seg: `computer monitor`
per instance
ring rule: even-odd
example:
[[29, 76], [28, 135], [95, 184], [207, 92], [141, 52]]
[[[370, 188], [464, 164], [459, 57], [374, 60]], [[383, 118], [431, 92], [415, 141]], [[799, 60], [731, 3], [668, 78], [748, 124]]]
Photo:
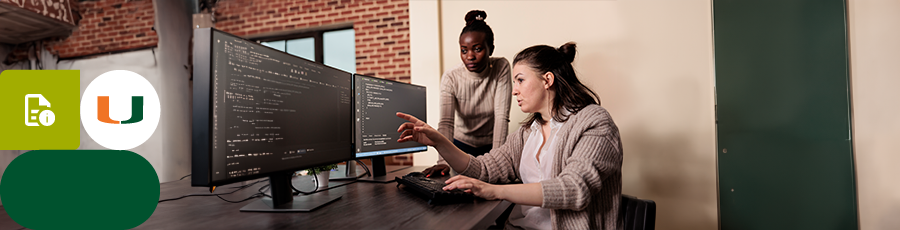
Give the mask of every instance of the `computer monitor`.
[[276, 50], [215, 29], [194, 29], [194, 73], [192, 151], [192, 186], [215, 186], [253, 179], [269, 177], [272, 198], [263, 198], [244, 207], [240, 211], [306, 211], [341, 197], [333, 193], [322, 200], [315, 200], [324, 197], [292, 196], [291, 177], [295, 171], [325, 164], [330, 164], [353, 159], [353, 135], [352, 74]]
[[426, 88], [422, 86], [382, 79], [358, 74], [354, 74], [355, 122], [356, 137], [355, 144], [356, 158], [372, 158], [372, 176], [360, 179], [364, 181], [373, 181], [388, 182], [393, 180], [395, 175], [388, 175], [384, 163], [384, 156], [426, 151], [428, 147], [416, 142], [397, 143], [400, 135], [397, 130], [406, 120], [397, 117], [395, 112], [401, 112], [413, 115], [425, 122], [426, 116]]

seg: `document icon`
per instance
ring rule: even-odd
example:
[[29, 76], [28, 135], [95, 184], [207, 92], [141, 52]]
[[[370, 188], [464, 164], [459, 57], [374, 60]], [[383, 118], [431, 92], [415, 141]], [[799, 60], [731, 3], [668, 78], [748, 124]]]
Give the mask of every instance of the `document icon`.
[[[40, 94], [27, 94], [25, 97], [25, 124], [28, 126], [39, 126], [39, 124], [43, 126], [49, 126], [53, 124], [55, 120], [55, 114], [49, 109], [51, 106], [50, 102]], [[32, 106], [30, 102], [33, 97], [38, 100], [37, 106]], [[48, 108], [46, 109], [40, 109], [42, 108]]]
[[[80, 74], [78, 70], [5, 70], [0, 73], [0, 109], [0, 126], [0, 150], [56, 150], [77, 149], [80, 144]], [[24, 110], [25, 121], [22, 120]]]

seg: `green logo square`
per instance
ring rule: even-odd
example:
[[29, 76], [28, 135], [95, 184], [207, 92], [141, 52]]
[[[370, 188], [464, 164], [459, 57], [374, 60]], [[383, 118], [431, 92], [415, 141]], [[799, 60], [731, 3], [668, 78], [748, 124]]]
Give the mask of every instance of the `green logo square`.
[[6, 70], [0, 73], [0, 114], [0, 133], [0, 150], [78, 149], [80, 143], [80, 70]]

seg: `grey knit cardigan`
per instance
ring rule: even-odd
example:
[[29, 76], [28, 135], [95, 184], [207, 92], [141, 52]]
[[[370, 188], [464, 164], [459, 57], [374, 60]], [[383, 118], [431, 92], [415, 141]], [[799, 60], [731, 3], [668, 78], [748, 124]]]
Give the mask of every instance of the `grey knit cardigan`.
[[[554, 229], [617, 229], [621, 224], [618, 220], [618, 213], [621, 196], [621, 171], [623, 152], [618, 129], [606, 109], [594, 103], [571, 115], [561, 128], [557, 137], [555, 163], [552, 167], [553, 177], [541, 182], [543, 194], [542, 208], [552, 209], [551, 218]], [[479, 179], [489, 183], [510, 183], [520, 178], [519, 170], [525, 138], [532, 132], [541, 130], [530, 130], [530, 124], [525, 124], [508, 137], [504, 145], [496, 147], [487, 154], [477, 157], [470, 156], [469, 165], [460, 174]]]

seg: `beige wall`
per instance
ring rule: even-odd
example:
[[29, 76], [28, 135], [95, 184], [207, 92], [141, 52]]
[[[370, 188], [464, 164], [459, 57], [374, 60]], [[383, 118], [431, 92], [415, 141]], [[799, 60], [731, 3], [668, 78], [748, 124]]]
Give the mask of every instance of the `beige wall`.
[[[440, 67], [439, 24], [438, 16], [439, 14], [438, 1], [409, 1], [410, 17], [411, 83], [426, 86], [427, 115], [430, 126], [437, 127], [439, 116], [439, 85], [440, 81], [439, 77], [442, 72]], [[437, 153], [433, 148], [429, 148], [427, 152], [413, 154], [414, 165], [433, 165], [437, 160]]]
[[[577, 41], [579, 52], [574, 64], [581, 80], [600, 94], [603, 106], [609, 110], [620, 129], [624, 145], [625, 157], [623, 165], [623, 193], [654, 200], [658, 205], [657, 226], [661, 229], [716, 229], [717, 225], [715, 140], [714, 131], [712, 45], [710, 2], [701, 0], [679, 1], [454, 1], [428, 2], [437, 6], [411, 0], [412, 72], [414, 83], [419, 78], [438, 79], [441, 72], [461, 64], [458, 52], [458, 36], [465, 23], [463, 17], [470, 9], [483, 9], [488, 15], [486, 22], [494, 29], [496, 49], [493, 56], [505, 57], [511, 61], [517, 52], [529, 46], [540, 44], [558, 46], [568, 41]], [[517, 130], [517, 123], [526, 117], [514, 103], [511, 108], [511, 131]], [[437, 54], [444, 69], [440, 71], [433, 70], [434, 60], [421, 63], [414, 59]], [[427, 44], [439, 44], [443, 54], [425, 47], [417, 47], [418, 36], [431, 39]], [[432, 152], [414, 156], [417, 165], [433, 165]], [[428, 80], [429, 94], [439, 88], [439, 81]], [[419, 25], [419, 13], [430, 20], [431, 26]], [[430, 28], [436, 28], [440, 24], [439, 43]], [[436, 125], [437, 120], [429, 118], [431, 124]], [[431, 106], [438, 101], [429, 99]], [[429, 117], [438, 116], [430, 111]]]
[[898, 164], [900, 160], [900, 136], [900, 1], [878, 0], [849, 0], [848, 5], [848, 12], [851, 72], [853, 133], [857, 176], [857, 186], [861, 229], [900, 229], [900, 168]]

